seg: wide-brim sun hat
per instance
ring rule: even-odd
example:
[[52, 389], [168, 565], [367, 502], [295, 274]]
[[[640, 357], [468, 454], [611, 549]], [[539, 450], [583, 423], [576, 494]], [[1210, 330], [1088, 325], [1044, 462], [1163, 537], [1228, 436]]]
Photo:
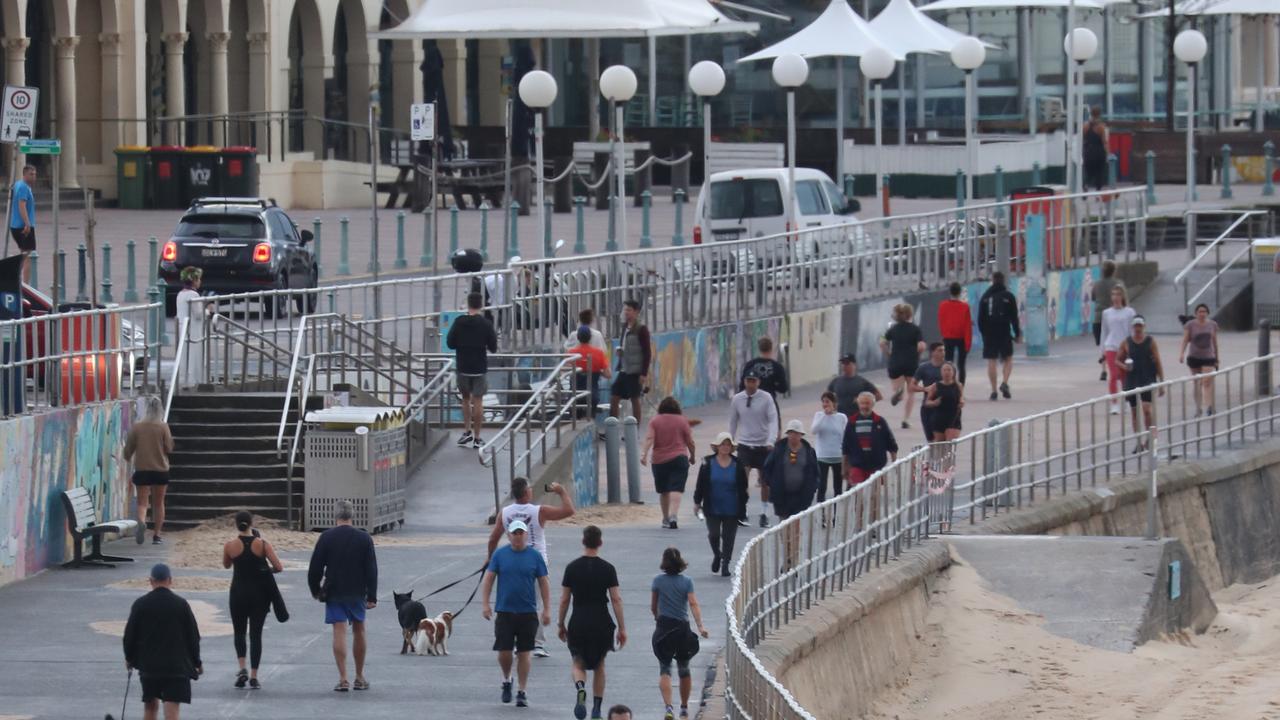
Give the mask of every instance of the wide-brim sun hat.
[[711, 444], [712, 448], [717, 448], [725, 442], [727, 441], [732, 445], [736, 446], [736, 442], [734, 440], [732, 435], [728, 432], [721, 432], [715, 436], [715, 437]]
[[787, 422], [784, 431], [786, 433], [794, 432], [798, 433], [802, 436], [807, 435], [802, 422], [797, 419], [792, 419]]

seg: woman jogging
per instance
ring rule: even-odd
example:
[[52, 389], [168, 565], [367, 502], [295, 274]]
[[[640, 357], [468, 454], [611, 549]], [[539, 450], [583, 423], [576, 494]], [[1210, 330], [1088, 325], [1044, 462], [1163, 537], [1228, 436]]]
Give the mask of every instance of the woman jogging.
[[732, 555], [739, 521], [746, 521], [749, 495], [747, 469], [734, 454], [735, 445], [732, 436], [726, 432], [720, 432], [712, 442], [713, 454], [704, 458], [699, 470], [694, 493], [695, 508], [703, 511], [713, 556], [711, 571], [729, 578]]
[[641, 464], [649, 465], [652, 449], [652, 471], [656, 490], [659, 494], [664, 528], [677, 529], [678, 510], [687, 482], [691, 459], [696, 452], [690, 423], [683, 414], [679, 402], [673, 397], [668, 396], [659, 403], [657, 414], [650, 422], [641, 453]]
[[925, 405], [932, 409], [930, 420], [932, 427], [926, 429], [932, 442], [940, 442], [954, 440], [959, 437], [961, 428], [961, 412], [964, 404], [963, 387], [957, 380], [957, 369], [953, 363], [947, 362], [942, 365], [940, 381], [930, 386], [927, 391], [928, 395]]
[[144, 419], [131, 426], [126, 439], [123, 455], [124, 459], [134, 465], [132, 481], [136, 489], [138, 521], [135, 537], [138, 544], [142, 544], [145, 538], [147, 506], [151, 504], [153, 523], [153, 544], [161, 545], [165, 512], [165, 493], [169, 480], [169, 455], [174, 451], [174, 442], [168, 426], [163, 420], [164, 408], [159, 396], [148, 396], [145, 401]]
[[1196, 384], [1195, 400], [1196, 406], [1196, 416], [1213, 414], [1215, 397], [1214, 380], [1211, 373], [1217, 370], [1219, 365], [1218, 324], [1210, 318], [1210, 310], [1206, 304], [1201, 303], [1195, 307], [1195, 316], [1184, 325], [1183, 337], [1179, 354], [1179, 362], [1185, 362], [1193, 374], [1203, 376]]
[[[591, 718], [600, 719], [606, 681], [605, 656], [615, 647], [621, 651], [627, 640], [622, 603], [616, 569], [612, 564], [599, 557], [599, 548], [603, 545], [600, 527], [589, 525], [582, 532], [583, 555], [567, 565], [563, 577], [558, 619], [558, 637], [568, 645], [573, 664], [572, 673], [575, 685], [574, 716], [579, 720], [586, 719], [586, 676], [589, 671], [594, 675], [592, 684], [593, 698]], [[573, 611], [566, 626], [571, 600]], [[613, 618], [609, 612], [610, 604], [613, 609]]]
[[[263, 628], [273, 596], [269, 586], [270, 574], [282, 572], [283, 566], [269, 542], [261, 538], [253, 528], [252, 515], [246, 511], [238, 511], [235, 516], [235, 523], [238, 533], [236, 538], [224, 543], [223, 566], [233, 570], [229, 600], [229, 608], [232, 621], [234, 645], [239, 665], [235, 683], [235, 688], [261, 689], [258, 673], [263, 647]], [[246, 630], [248, 635], [249, 667], [246, 671]]]
[[822, 410], [814, 414], [809, 434], [814, 438], [819, 472], [818, 478], [817, 503], [826, 500], [826, 488], [828, 475], [830, 479], [832, 497], [839, 495], [843, 489], [842, 466], [843, 462], [842, 445], [845, 429], [848, 423], [848, 416], [837, 411], [837, 402], [835, 394], [828, 391], [821, 395]]
[[[1101, 318], [1101, 339], [1108, 382], [1108, 393], [1117, 394], [1123, 375], [1117, 360], [1117, 354], [1121, 345], [1129, 335], [1132, 320], [1136, 315], [1136, 311], [1127, 305], [1127, 294], [1123, 285], [1114, 285], [1110, 292], [1110, 306], [1103, 311]], [[1116, 400], [1111, 403], [1110, 414], [1117, 416], [1120, 412], [1120, 401]]]
[[921, 329], [912, 322], [913, 310], [911, 305], [903, 303], [895, 306], [893, 310], [893, 322], [880, 341], [881, 350], [888, 356], [888, 374], [892, 385], [891, 405], [897, 405], [902, 399], [903, 393], [907, 392], [903, 418], [900, 426], [905, 429], [909, 427], [909, 420], [912, 414], [913, 396], [909, 391], [911, 379], [920, 363], [920, 356], [926, 348]]
[[[688, 704], [692, 689], [692, 681], [689, 663], [699, 650], [698, 635], [708, 639], [709, 633], [704, 627], [692, 580], [682, 574], [687, 565], [676, 547], [669, 547], [663, 553], [661, 564], [662, 573], [655, 577], [651, 586], [651, 610], [656, 622], [651, 644], [659, 665], [659, 688], [665, 707], [664, 720], [676, 720], [672, 702], [671, 674], [673, 660], [679, 677], [680, 707], [679, 718], [688, 719]], [[697, 636], [692, 632], [688, 620], [690, 613], [698, 629]]]

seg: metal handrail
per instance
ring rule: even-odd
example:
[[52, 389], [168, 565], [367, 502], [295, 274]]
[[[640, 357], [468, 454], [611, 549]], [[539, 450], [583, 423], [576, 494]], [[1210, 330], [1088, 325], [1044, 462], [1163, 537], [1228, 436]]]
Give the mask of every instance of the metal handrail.
[[[1182, 282], [1187, 274], [1192, 271], [1207, 254], [1221, 243], [1227, 241], [1231, 232], [1249, 217], [1257, 215], [1266, 215], [1268, 211], [1254, 210], [1240, 211], [1239, 217], [1212, 241], [1174, 277], [1175, 284]], [[1201, 211], [1189, 211], [1183, 216], [1209, 214]], [[1211, 214], [1224, 214], [1221, 210]]]
[[164, 410], [163, 420], [167, 423], [176, 387], [179, 382], [179, 376], [181, 371], [183, 358], [187, 343], [189, 342], [189, 333], [190, 317], [182, 319], [179, 331], [179, 341], [174, 359], [174, 366], [168, 389]]
[[453, 377], [456, 360], [452, 358], [448, 358], [437, 372], [418, 392], [414, 394], [404, 406], [403, 411], [406, 418], [413, 418], [448, 388], [448, 384]]
[[[308, 357], [306, 372], [299, 395], [299, 410], [293, 439], [288, 456], [286, 475], [286, 522], [289, 527], [293, 527], [293, 479], [297, 449], [300, 444], [306, 406], [309, 399], [310, 385], [313, 376], [315, 356], [313, 355]], [[286, 414], [288, 405], [286, 401]]]
[[[1253, 247], [1251, 243], [1244, 247], [1241, 251], [1231, 258], [1226, 264], [1219, 267], [1211, 279], [1194, 295], [1188, 299], [1184, 299], [1184, 308], [1189, 308], [1212, 286], [1216, 289], [1220, 289], [1218, 282], [1225, 271], [1233, 268], [1237, 261], [1246, 255], [1251, 256]], [[1250, 260], [1249, 267], [1249, 272], [1252, 277], [1252, 260]], [[1184, 285], [1184, 296], [1186, 288]], [[1214, 304], [1220, 304], [1219, 301]]]

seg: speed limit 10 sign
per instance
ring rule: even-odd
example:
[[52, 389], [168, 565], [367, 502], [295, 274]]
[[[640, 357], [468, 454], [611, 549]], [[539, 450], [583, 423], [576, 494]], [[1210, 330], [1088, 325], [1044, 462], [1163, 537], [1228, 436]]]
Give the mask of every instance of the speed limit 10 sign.
[[5, 85], [2, 112], [0, 112], [0, 142], [14, 143], [21, 137], [31, 137], [33, 133], [38, 105], [39, 93], [38, 88], [21, 86]]

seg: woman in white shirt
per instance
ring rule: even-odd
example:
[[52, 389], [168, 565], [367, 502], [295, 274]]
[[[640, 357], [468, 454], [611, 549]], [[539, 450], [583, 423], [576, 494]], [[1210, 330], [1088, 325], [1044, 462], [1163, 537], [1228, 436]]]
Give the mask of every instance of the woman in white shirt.
[[809, 436], [813, 439], [819, 468], [817, 498], [817, 502], [822, 502], [826, 497], [827, 474], [830, 475], [832, 497], [839, 495], [842, 490], [841, 478], [843, 438], [848, 419], [845, 414], [837, 412], [837, 398], [832, 391], [822, 393], [821, 399], [823, 410], [815, 413], [811, 426]]
[[176, 337], [180, 345], [182, 341], [183, 322], [187, 320], [187, 345], [182, 363], [182, 385], [187, 386], [195, 386], [204, 382], [205, 361], [204, 356], [205, 321], [212, 308], [205, 303], [199, 302], [201, 295], [199, 291], [202, 283], [202, 270], [194, 266], [187, 266], [180, 271], [180, 277], [183, 287], [176, 296]]
[[[1121, 344], [1129, 335], [1131, 323], [1136, 314], [1135, 310], [1127, 305], [1127, 296], [1124, 286], [1117, 285], [1111, 289], [1111, 306], [1102, 312], [1102, 343], [1107, 371], [1109, 393], [1114, 394], [1118, 391], [1122, 372], [1116, 361], [1117, 353]], [[1110, 410], [1111, 414], [1120, 414], [1120, 403], [1115, 399]]]

